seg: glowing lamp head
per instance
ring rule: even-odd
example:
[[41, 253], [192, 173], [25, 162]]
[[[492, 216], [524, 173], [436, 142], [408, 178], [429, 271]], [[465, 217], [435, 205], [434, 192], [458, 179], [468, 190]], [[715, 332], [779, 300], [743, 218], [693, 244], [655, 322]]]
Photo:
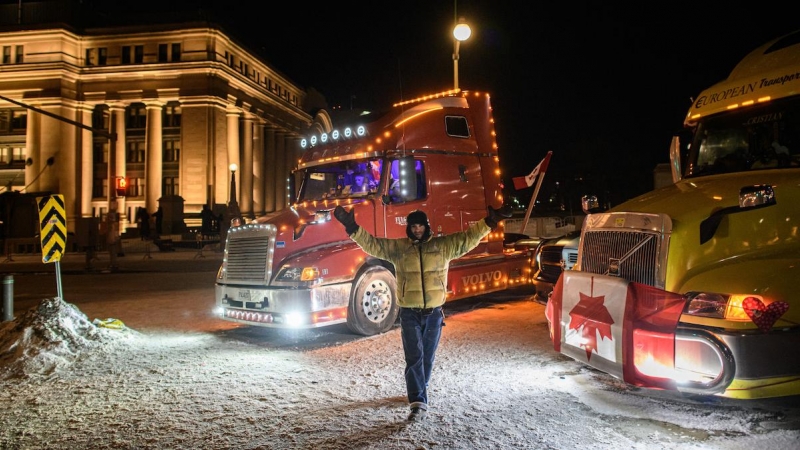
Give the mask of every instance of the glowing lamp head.
[[453, 35], [457, 41], [463, 41], [468, 40], [471, 35], [471, 29], [469, 25], [465, 23], [464, 18], [460, 18], [458, 24], [454, 27], [453, 31]]

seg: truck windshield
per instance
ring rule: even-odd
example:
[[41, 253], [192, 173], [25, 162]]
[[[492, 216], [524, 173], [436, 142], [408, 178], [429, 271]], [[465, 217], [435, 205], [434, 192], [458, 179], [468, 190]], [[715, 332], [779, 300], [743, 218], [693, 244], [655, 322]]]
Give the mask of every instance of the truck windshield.
[[377, 193], [379, 188], [383, 163], [381, 159], [370, 159], [372, 160], [344, 161], [307, 169], [303, 179], [303, 183], [299, 197], [299, 201], [311, 201], [335, 198], [354, 198], [363, 197]]
[[744, 108], [709, 118], [699, 124], [692, 143], [687, 168], [687, 177], [693, 177], [717, 174], [779, 168], [800, 167], [800, 100], [774, 101], [762, 107]]

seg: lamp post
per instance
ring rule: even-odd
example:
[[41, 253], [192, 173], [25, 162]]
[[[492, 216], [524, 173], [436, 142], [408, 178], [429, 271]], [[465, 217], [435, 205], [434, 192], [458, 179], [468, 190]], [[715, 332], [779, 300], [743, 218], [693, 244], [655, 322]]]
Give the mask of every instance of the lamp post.
[[229, 167], [231, 174], [230, 196], [228, 205], [225, 211], [224, 217], [220, 226], [220, 249], [224, 249], [226, 244], [228, 231], [232, 224], [233, 219], [241, 219], [241, 214], [236, 197], [236, 190], [235, 173], [238, 167], [234, 162]]
[[459, 89], [458, 76], [458, 66], [460, 43], [468, 39], [471, 35], [471, 29], [462, 16], [458, 20], [453, 30], [454, 42], [454, 51], [452, 56], [454, 71], [454, 88], [455, 90]]
[[235, 163], [231, 163], [229, 167], [231, 172], [231, 176], [230, 197], [229, 201], [228, 208], [229, 219], [237, 218], [241, 216], [241, 215], [236, 197], [236, 186], [235, 173], [238, 167]]

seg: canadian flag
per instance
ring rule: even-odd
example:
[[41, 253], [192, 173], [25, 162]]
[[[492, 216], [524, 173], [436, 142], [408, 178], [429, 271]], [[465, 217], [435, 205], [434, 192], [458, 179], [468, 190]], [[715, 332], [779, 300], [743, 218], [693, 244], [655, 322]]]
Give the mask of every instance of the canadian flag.
[[517, 190], [525, 189], [533, 185], [537, 176], [541, 173], [544, 173], [547, 169], [551, 155], [552, 155], [552, 151], [548, 151], [548, 152], [544, 158], [533, 170], [529, 175], [522, 177], [515, 177], [512, 179], [514, 184], [514, 188]]
[[555, 350], [616, 377], [632, 385], [660, 389], [677, 390], [675, 364], [675, 330], [685, 302], [682, 295], [619, 278], [577, 271], [565, 271], [560, 277], [547, 304], [545, 312]]

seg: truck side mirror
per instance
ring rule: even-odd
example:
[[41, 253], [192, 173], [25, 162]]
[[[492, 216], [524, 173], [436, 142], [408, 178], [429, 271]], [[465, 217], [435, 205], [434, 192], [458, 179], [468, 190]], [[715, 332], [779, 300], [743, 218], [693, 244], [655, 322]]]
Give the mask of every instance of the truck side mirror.
[[600, 204], [597, 196], [593, 195], [586, 195], [581, 197], [581, 201], [582, 209], [585, 214], [590, 214], [594, 213], [601, 212]]
[[417, 184], [416, 163], [413, 156], [405, 156], [400, 158], [398, 162], [399, 166], [400, 195], [404, 201], [413, 200], [417, 198]]

